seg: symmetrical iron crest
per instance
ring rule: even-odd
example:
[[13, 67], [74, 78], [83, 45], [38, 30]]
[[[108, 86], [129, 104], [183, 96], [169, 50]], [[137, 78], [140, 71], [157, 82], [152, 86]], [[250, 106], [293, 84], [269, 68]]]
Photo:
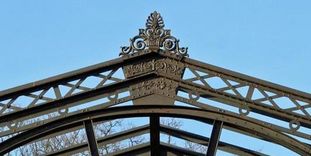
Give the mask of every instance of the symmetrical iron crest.
[[177, 55], [186, 56], [188, 56], [187, 52], [187, 48], [181, 47], [179, 47], [179, 40], [172, 36], [171, 35], [170, 30], [164, 29], [164, 23], [163, 19], [159, 13], [157, 12], [153, 12], [148, 18], [146, 24], [146, 29], [139, 29], [139, 35], [135, 36], [134, 38], [130, 39], [130, 46], [122, 47], [121, 46], [121, 51], [120, 55], [128, 55], [136, 52], [143, 51], [150, 51], [155, 52], [164, 51], [168, 51]]
[[[164, 22], [159, 13], [154, 12], [147, 18], [146, 29], [139, 29], [139, 35], [130, 40], [130, 46], [121, 48], [121, 57], [110, 61], [98, 64], [43, 80], [6, 90], [0, 92], [0, 156], [20, 147], [46, 139], [73, 132], [78, 129], [85, 129], [87, 141], [73, 143], [63, 149], [47, 152], [47, 155], [69, 155], [89, 151], [92, 156], [98, 156], [98, 149], [108, 144], [144, 134], [150, 134], [150, 142], [137, 145], [107, 155], [135, 155], [142, 154], [154, 156], [165, 155], [169, 153], [173, 155], [186, 155], [196, 156], [206, 155], [211, 156], [215, 155], [217, 149], [237, 155], [256, 156], [266, 156], [266, 154], [222, 141], [218, 141], [222, 129], [228, 130], [283, 146], [292, 151], [304, 156], [311, 155], [311, 94], [289, 88], [188, 58], [187, 48], [180, 48], [178, 39], [170, 35], [170, 30], [164, 29]], [[149, 117], [150, 121], [148, 124], [106, 136], [95, 137], [93, 128], [109, 120], [128, 117]], [[173, 117], [193, 119], [213, 126], [210, 137], [194, 134], [190, 132], [160, 124], [159, 117]], [[196, 143], [207, 148], [206, 154], [178, 147], [174, 145], [161, 142], [159, 133], [165, 134]], [[132, 105], [126, 106], [120, 105], [132, 101]]]

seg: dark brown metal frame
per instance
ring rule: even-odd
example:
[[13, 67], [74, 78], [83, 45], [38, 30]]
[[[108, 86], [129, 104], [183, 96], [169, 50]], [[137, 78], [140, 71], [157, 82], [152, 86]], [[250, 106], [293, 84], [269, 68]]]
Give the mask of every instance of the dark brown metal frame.
[[[301, 130], [302, 128], [311, 129], [311, 95], [306, 93], [255, 78], [188, 58], [187, 48], [180, 48], [178, 39], [170, 35], [170, 30], [164, 29], [163, 18], [156, 11], [149, 16], [146, 25], [146, 29], [140, 29], [139, 34], [132, 39], [130, 46], [121, 48], [121, 57], [110, 61], [74, 71], [0, 92], [0, 137], [8, 137], [5, 141], [0, 144], [0, 156], [22, 145], [50, 136], [67, 132], [74, 128], [85, 127], [88, 143], [77, 145], [50, 154], [50, 155], [69, 154], [73, 152], [84, 151], [88, 147], [92, 155], [99, 155], [97, 147], [110, 141], [117, 141], [148, 132], [150, 133], [150, 143], [139, 145], [113, 154], [113, 155], [134, 154], [166, 155], [170, 153], [177, 155], [203, 155], [192, 151], [160, 142], [160, 133], [166, 133], [173, 136], [208, 146], [207, 155], [214, 155], [218, 149], [239, 155], [264, 155], [263, 153], [257, 152], [234, 145], [219, 141], [222, 128], [229, 129], [233, 131], [275, 143], [283, 146], [302, 155], [311, 155], [311, 147], [308, 143], [292, 137], [293, 136], [311, 141], [311, 135]], [[150, 117], [150, 125], [139, 127], [104, 138], [96, 139], [94, 134], [93, 123], [112, 119], [145, 116]], [[213, 125], [212, 135], [208, 138], [183, 131], [160, 125], [159, 118], [164, 116], [187, 118], [201, 121]], [[287, 128], [276, 123], [270, 123], [250, 114], [252, 113], [258, 114], [288, 123]], [[84, 104], [106, 98], [106, 102], [91, 106]], [[211, 101], [229, 106], [238, 111], [215, 105], [205, 101]], [[133, 106], [117, 106], [119, 104], [133, 100]], [[177, 101], [187, 104], [191, 107], [180, 107], [173, 103]], [[222, 86], [214, 86], [212, 78], [222, 82]], [[91, 85], [84, 83], [92, 78], [98, 80]], [[26, 103], [18, 104], [20, 98], [31, 99]], [[278, 99], [288, 99], [290, 106], [278, 101]], [[48, 113], [56, 114], [52, 117], [46, 118]], [[119, 74], [120, 69], [124, 73], [124, 77]]]

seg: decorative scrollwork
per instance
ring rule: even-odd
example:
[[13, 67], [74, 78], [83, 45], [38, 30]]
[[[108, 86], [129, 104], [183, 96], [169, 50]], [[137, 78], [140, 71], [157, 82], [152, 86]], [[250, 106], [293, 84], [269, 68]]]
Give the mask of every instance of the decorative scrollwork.
[[184, 65], [181, 63], [177, 61], [168, 59], [167, 58], [163, 58], [161, 59], [141, 60], [141, 61], [134, 64], [128, 65], [123, 68], [125, 75], [126, 79], [127, 78], [140, 75], [145, 73], [152, 72], [154, 72], [152, 71], [159, 73], [167, 75], [165, 76], [181, 78], [184, 70]]
[[188, 56], [187, 52], [187, 48], [183, 47], [179, 47], [179, 40], [174, 37], [170, 35], [170, 30], [164, 29], [164, 23], [163, 19], [159, 13], [155, 11], [148, 17], [146, 24], [146, 29], [139, 29], [139, 35], [135, 36], [134, 38], [130, 39], [130, 46], [127, 46], [121, 47], [121, 51], [120, 56], [128, 55], [134, 53], [141, 51], [151, 51], [155, 52], [162, 51], [166, 51], [182, 56]]
[[297, 131], [300, 127], [300, 122], [296, 120], [293, 120], [289, 122], [289, 126], [292, 131]]
[[158, 79], [147, 80], [135, 85], [132, 85], [130, 88], [131, 95], [137, 97], [143, 95], [154, 94], [158, 94], [162, 95], [171, 96], [172, 97], [176, 95], [176, 89], [178, 85], [176, 82], [163, 78], [156, 78]]

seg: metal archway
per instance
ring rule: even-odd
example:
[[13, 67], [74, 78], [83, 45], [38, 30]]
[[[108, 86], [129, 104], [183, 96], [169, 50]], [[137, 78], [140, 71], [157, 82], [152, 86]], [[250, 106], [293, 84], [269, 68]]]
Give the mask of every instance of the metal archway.
[[[262, 138], [286, 147], [302, 155], [307, 155], [309, 150], [310, 150], [308, 146], [279, 132], [272, 130], [266, 125], [254, 123], [246, 118], [241, 118], [238, 116], [233, 116], [220, 111], [211, 111], [179, 106], [139, 105], [141, 106], [128, 106], [107, 108], [90, 111], [77, 114], [53, 121], [17, 135], [3, 142], [0, 146], [0, 154], [4, 154], [13, 149], [40, 138], [45, 137], [50, 134], [66, 130], [66, 129], [84, 125], [87, 130], [90, 127], [86, 126], [94, 121], [110, 120], [118, 118], [123, 118], [145, 116], [150, 116], [150, 132], [159, 133], [160, 127], [156, 128], [152, 126], [160, 126], [158, 122], [154, 124], [152, 121], [154, 116], [158, 117], [160, 116], [179, 117], [199, 120], [205, 122], [210, 121], [214, 121], [214, 126], [217, 127], [217, 124], [226, 127], [245, 131], [250, 134], [256, 133]], [[158, 147], [155, 145], [149, 148], [152, 150], [159, 151]], [[97, 146], [92, 145], [91, 149], [95, 148], [97, 151]], [[219, 133], [219, 130], [213, 132], [214, 134]], [[218, 139], [217, 142], [213, 142], [214, 144], [218, 144]], [[89, 140], [89, 142], [95, 141], [97, 140]], [[94, 135], [93, 133], [88, 135]], [[156, 148], [158, 149], [151, 149]]]
[[[238, 155], [266, 155], [262, 153], [224, 142], [219, 142], [219, 137], [223, 128], [264, 140], [283, 146], [301, 155], [311, 155], [311, 149], [310, 143], [311, 136], [308, 132], [311, 128], [311, 95], [306, 93], [255, 78], [188, 58], [187, 48], [180, 48], [178, 39], [170, 35], [170, 30], [164, 29], [164, 22], [159, 13], [155, 12], [148, 17], [145, 29], [140, 29], [139, 34], [132, 39], [130, 46], [121, 48], [120, 58], [67, 73], [0, 92], [0, 137], [5, 139], [0, 144], [0, 154], [4, 154], [30, 142], [65, 132], [71, 129], [85, 127], [88, 142], [76, 145], [50, 153], [49, 155], [67, 155], [73, 152], [89, 148], [92, 155], [98, 155], [98, 146], [105, 143], [124, 139], [137, 134], [150, 133], [150, 142], [139, 146], [112, 153], [112, 155], [138, 155], [142, 154], [149, 155], [202, 155], [202, 154], [160, 142], [160, 133], [164, 133], [201, 144], [209, 147], [205, 155], [215, 155], [217, 148]], [[150, 124], [132, 129], [99, 139], [95, 137], [92, 123], [111, 119], [129, 117], [150, 116]], [[211, 138], [164, 126], [159, 123], [159, 116], [188, 118], [214, 125]], [[134, 103], [130, 106], [121, 106], [119, 104], [130, 101]], [[277, 122], [272, 122], [262, 119], [267, 116]], [[183, 107], [178, 106], [178, 102], [188, 105]], [[281, 125], [280, 122], [287, 123], [287, 126]]]

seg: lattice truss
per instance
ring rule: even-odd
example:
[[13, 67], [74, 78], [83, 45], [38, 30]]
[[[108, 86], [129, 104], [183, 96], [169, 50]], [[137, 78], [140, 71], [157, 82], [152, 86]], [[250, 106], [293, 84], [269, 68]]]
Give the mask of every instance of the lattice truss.
[[[206, 155], [214, 154], [216, 149], [239, 155], [266, 155], [262, 153], [224, 142], [218, 140], [222, 128], [281, 145], [301, 155], [311, 155], [311, 95], [306, 93], [204, 63], [188, 58], [187, 48], [180, 48], [178, 39], [170, 35], [170, 31], [165, 29], [162, 17], [156, 11], [149, 16], [145, 29], [140, 29], [139, 35], [132, 38], [130, 47], [122, 47], [120, 58], [53, 77], [0, 92], [0, 155], [5, 154], [19, 147], [26, 147], [37, 142], [55, 142], [59, 138], [65, 138], [69, 135], [80, 135], [84, 136], [74, 142], [67, 142], [63, 149], [52, 149], [48, 155], [56, 155], [83, 154], [98, 155], [94, 151], [114, 143], [126, 140], [146, 134], [150, 135], [150, 141], [132, 145], [119, 151], [108, 151], [100, 154], [115, 155], [123, 155], [127, 154], [138, 155], [142, 154], [161, 155], [171, 154], [176, 155], [205, 155], [205, 153], [200, 153], [159, 141], [159, 134], [165, 134], [196, 143], [207, 148]], [[160, 116], [187, 118], [197, 120], [214, 126], [210, 137], [198, 135], [187, 131], [160, 124], [158, 120]], [[150, 117], [150, 123], [114, 133], [106, 136], [94, 136], [94, 129], [112, 120], [126, 117]], [[149, 100], [156, 97], [163, 100]]]

